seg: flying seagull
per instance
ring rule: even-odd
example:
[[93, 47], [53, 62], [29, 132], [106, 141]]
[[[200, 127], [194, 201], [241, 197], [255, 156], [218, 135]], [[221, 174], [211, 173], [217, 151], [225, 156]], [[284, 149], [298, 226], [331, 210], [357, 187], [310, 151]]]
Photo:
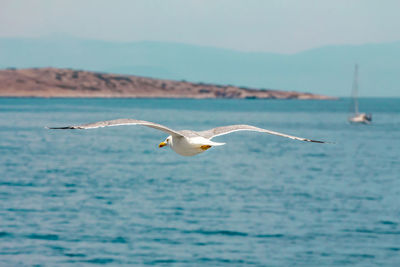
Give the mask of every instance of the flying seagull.
[[323, 141], [313, 140], [289, 135], [264, 129], [249, 125], [233, 125], [218, 127], [204, 131], [180, 130], [181, 131], [174, 130], [162, 125], [151, 122], [141, 120], [129, 119], [118, 119], [114, 120], [103, 121], [79, 125], [62, 127], [48, 127], [48, 129], [91, 129], [110, 126], [133, 125], [141, 125], [160, 130], [166, 133], [170, 134], [165, 140], [159, 144], [159, 147], [169, 146], [177, 153], [183, 156], [193, 156], [203, 152], [214, 146], [220, 146], [226, 143], [219, 143], [211, 141], [214, 137], [224, 135], [238, 131], [252, 131], [266, 133], [302, 141], [320, 143], [327, 143]]

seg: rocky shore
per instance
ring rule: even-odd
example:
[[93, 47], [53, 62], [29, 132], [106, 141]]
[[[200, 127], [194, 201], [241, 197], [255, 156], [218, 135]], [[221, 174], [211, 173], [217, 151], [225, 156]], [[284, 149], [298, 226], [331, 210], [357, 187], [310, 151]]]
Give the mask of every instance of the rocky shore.
[[48, 68], [34, 68], [32, 69], [10, 69], [0, 70], [0, 97], [68, 97], [72, 98], [81, 97], [108, 98], [192, 98], [200, 99], [205, 98], [252, 98], [275, 99], [334, 99], [334, 98], [326, 96], [307, 93], [239, 87], [228, 85], [220, 85], [158, 79], [128, 75], [120, 75], [68, 69]]

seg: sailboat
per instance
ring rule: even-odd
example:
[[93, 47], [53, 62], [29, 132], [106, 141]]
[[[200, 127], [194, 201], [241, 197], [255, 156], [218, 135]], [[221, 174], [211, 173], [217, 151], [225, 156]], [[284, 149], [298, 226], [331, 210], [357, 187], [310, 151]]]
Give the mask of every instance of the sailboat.
[[349, 117], [348, 119], [350, 123], [357, 123], [370, 124], [372, 120], [372, 115], [370, 114], [363, 113], [359, 113], [358, 106], [358, 66], [357, 64], [355, 65], [354, 78], [352, 92], [352, 105], [351, 110], [352, 108], [352, 113]]

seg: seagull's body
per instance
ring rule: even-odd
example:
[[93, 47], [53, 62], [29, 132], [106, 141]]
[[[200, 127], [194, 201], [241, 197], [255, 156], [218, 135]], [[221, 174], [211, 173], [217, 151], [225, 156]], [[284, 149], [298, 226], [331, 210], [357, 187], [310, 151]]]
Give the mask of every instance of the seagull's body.
[[224, 143], [219, 143], [211, 141], [205, 138], [200, 136], [196, 137], [196, 136], [188, 138], [187, 137], [179, 138], [178, 136], [178, 138], [171, 136], [166, 139], [166, 142], [161, 143], [161, 147], [162, 147], [164, 143], [168, 145], [178, 154], [185, 156], [193, 156], [197, 154], [201, 153], [214, 146], [220, 146], [226, 144]]
[[133, 125], [141, 125], [160, 130], [171, 135], [164, 140], [166, 141], [159, 143], [159, 147], [169, 146], [178, 154], [185, 156], [193, 156], [203, 152], [214, 146], [220, 146], [226, 144], [214, 142], [211, 139], [217, 136], [223, 135], [238, 131], [253, 131], [266, 133], [302, 141], [321, 143], [326, 143], [322, 141], [313, 140], [289, 135], [264, 129], [249, 125], [232, 125], [219, 127], [204, 131], [199, 132], [190, 130], [183, 130], [179, 131], [173, 130], [165, 126], [151, 122], [132, 119], [117, 119], [115, 120], [103, 121], [92, 123], [72, 126], [60, 127], [51, 127], [48, 129], [91, 129], [110, 126]]

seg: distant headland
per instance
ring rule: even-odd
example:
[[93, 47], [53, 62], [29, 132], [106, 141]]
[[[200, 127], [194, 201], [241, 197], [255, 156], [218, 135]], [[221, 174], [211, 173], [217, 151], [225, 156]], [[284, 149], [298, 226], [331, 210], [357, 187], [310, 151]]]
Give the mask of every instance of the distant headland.
[[129, 75], [120, 75], [86, 71], [69, 69], [49, 68], [33, 68], [29, 69], [10, 69], [0, 70], [0, 97], [40, 97], [51, 98], [55, 97], [86, 98], [177, 98], [193, 98], [197, 99], [216, 98], [220, 98], [275, 99], [317, 99], [321, 100], [336, 99], [332, 97], [307, 93], [239, 87], [230, 85], [221, 85], [201, 83], [195, 83], [184, 81], [177, 81], [151, 78]]

